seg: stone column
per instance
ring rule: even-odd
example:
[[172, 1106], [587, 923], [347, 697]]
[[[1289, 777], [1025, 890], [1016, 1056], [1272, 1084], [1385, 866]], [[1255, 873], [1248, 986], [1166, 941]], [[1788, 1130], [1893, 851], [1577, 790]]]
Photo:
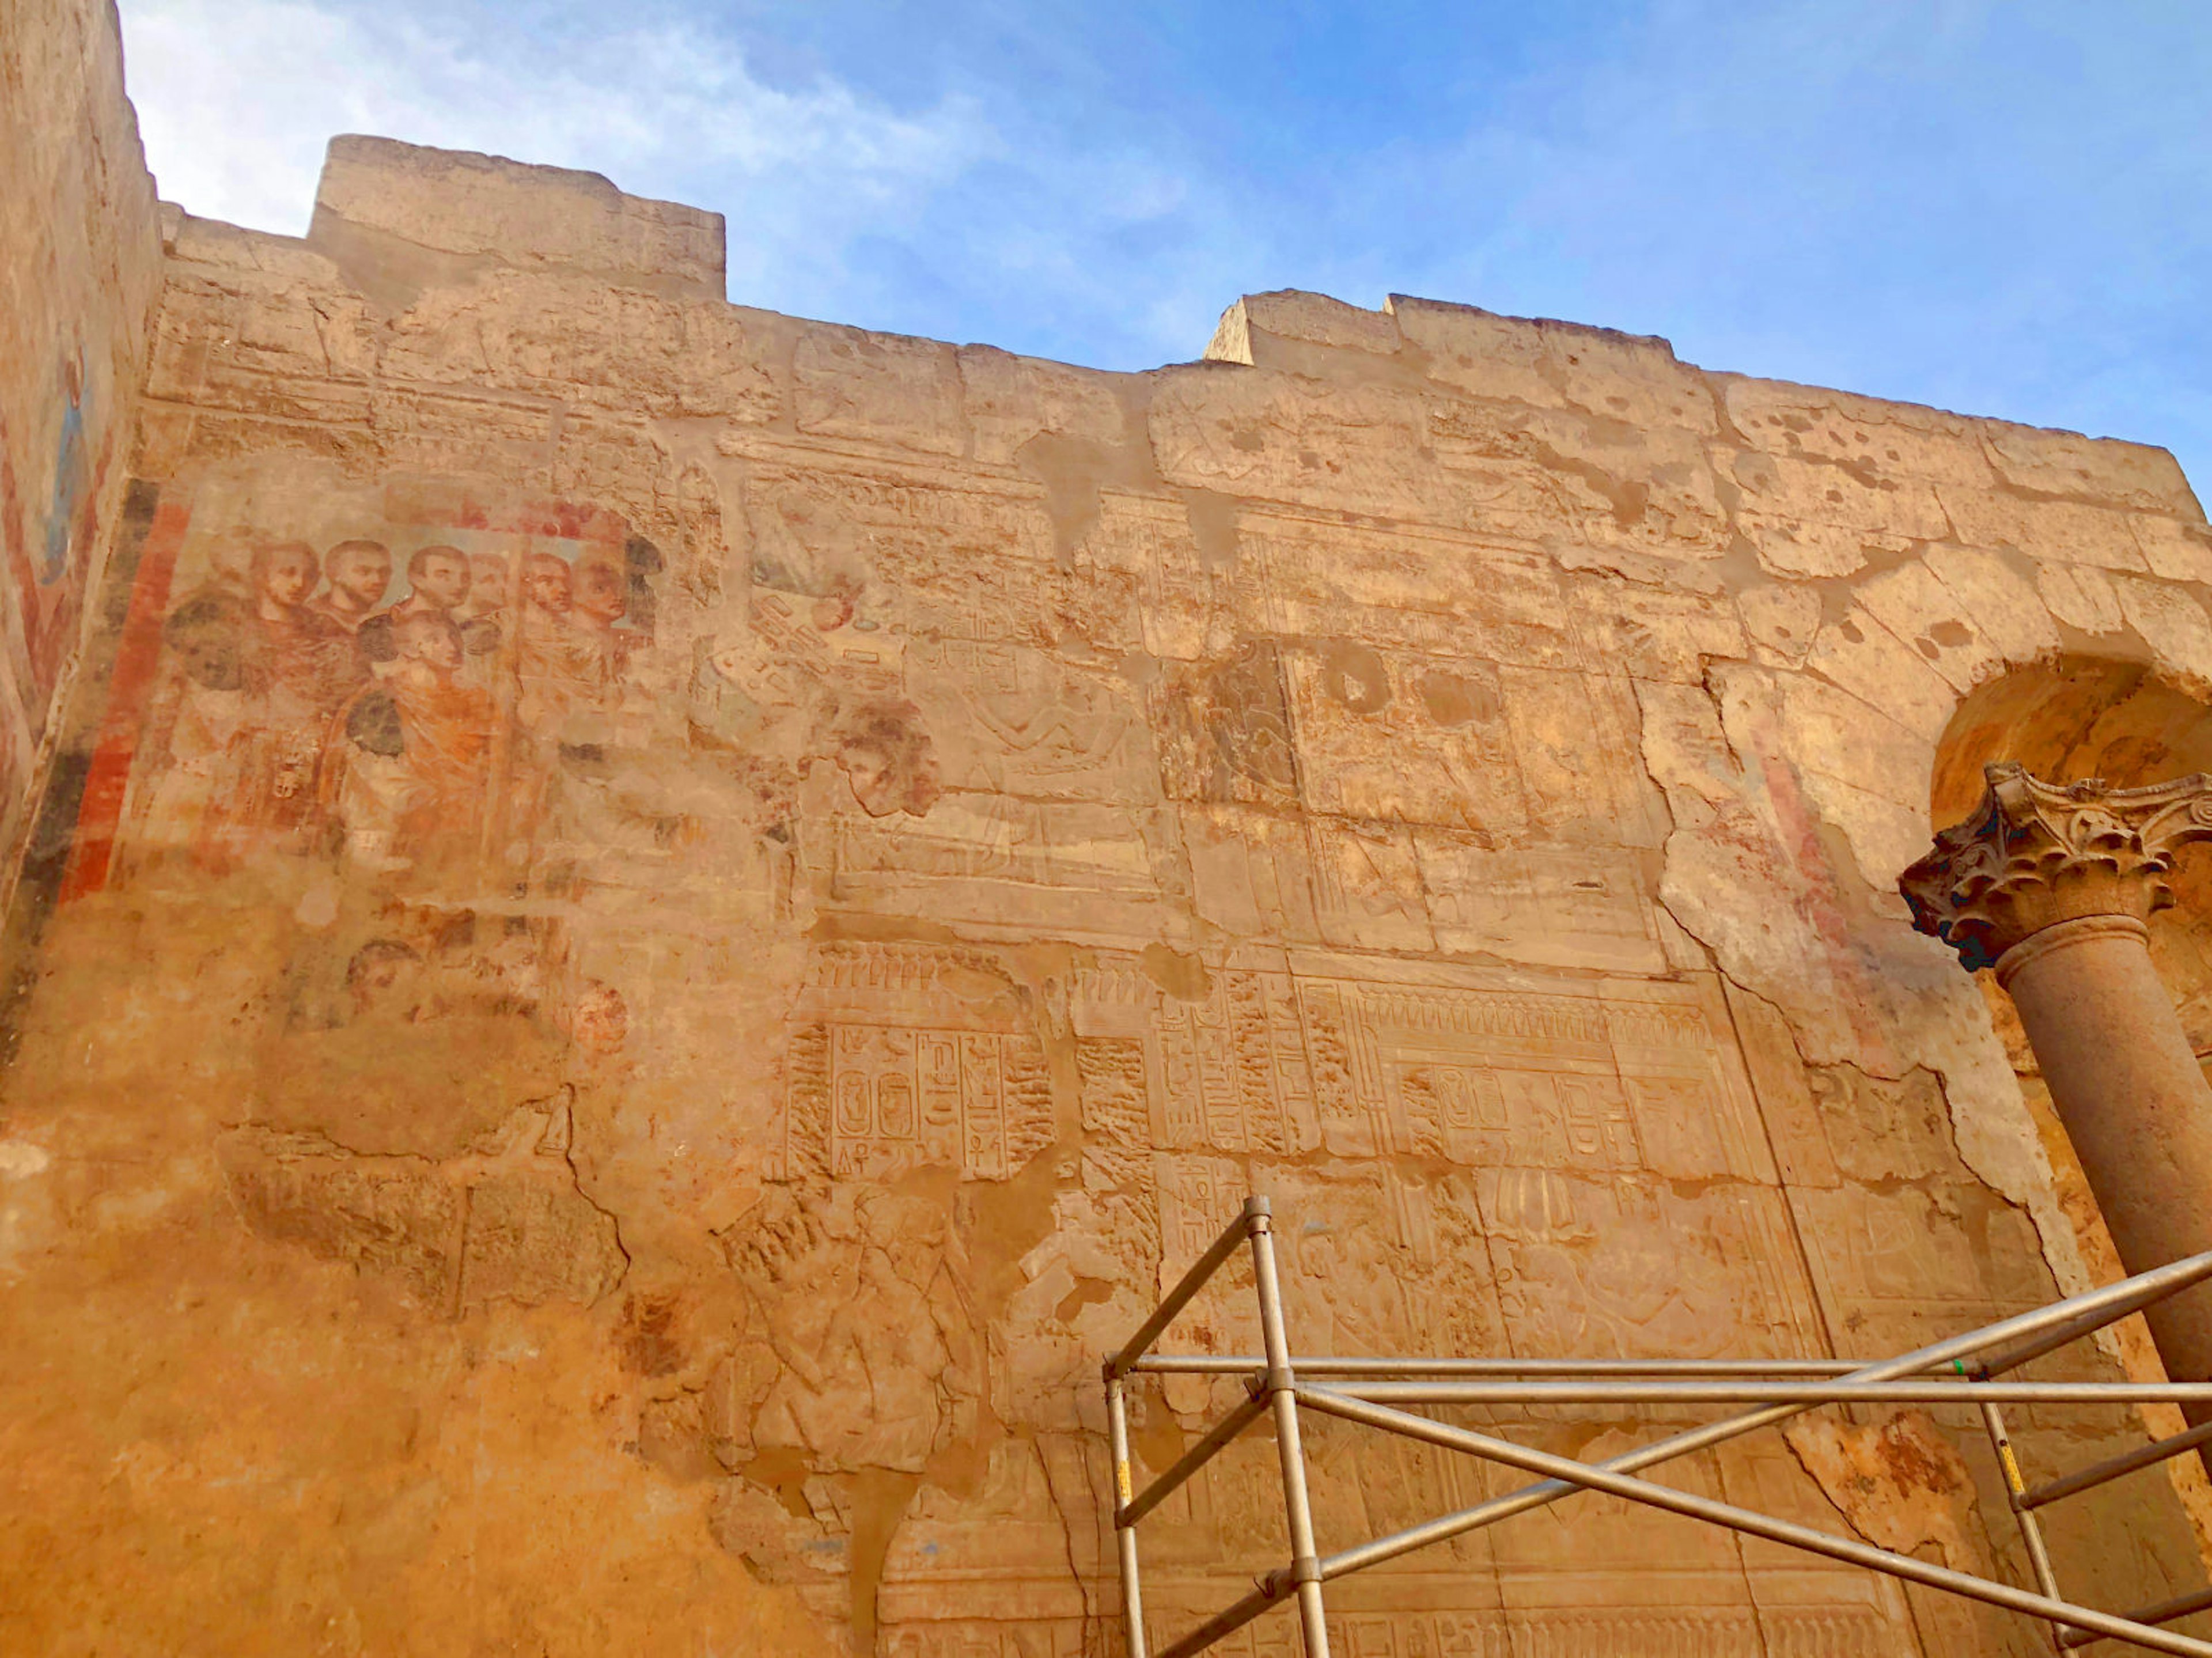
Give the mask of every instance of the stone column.
[[[1899, 883], [1919, 928], [1953, 945], [1968, 970], [1990, 966], [2014, 1001], [2051, 1093], [2128, 1272], [2134, 1274], [2212, 1248], [2212, 1093], [2148, 953], [2147, 918], [2175, 902], [2167, 878], [2179, 847], [2212, 837], [2212, 779], [2200, 774], [2148, 787], [2111, 790], [2096, 780], [2055, 786], [2008, 762], [1987, 767], [1988, 793], [1972, 816], [1936, 835], [1934, 850], [1906, 872]], [[2174, 1380], [2212, 1381], [2212, 1286], [2197, 1286], [2148, 1313], [2151, 1333]]]

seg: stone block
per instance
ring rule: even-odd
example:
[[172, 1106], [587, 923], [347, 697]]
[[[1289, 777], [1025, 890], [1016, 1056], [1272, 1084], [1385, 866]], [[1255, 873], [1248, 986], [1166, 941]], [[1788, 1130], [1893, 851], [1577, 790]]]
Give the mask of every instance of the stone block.
[[2108, 439], [2092, 439], [2075, 433], [1990, 422], [1983, 426], [1983, 440], [1992, 467], [2001, 482], [2026, 495], [2061, 497], [2141, 512], [2166, 514], [2202, 525], [2203, 513], [2173, 456], [2163, 448]]
[[1397, 354], [1404, 342], [1390, 312], [1369, 311], [1324, 295], [1291, 289], [1243, 296], [1224, 313], [1203, 355], [1205, 360], [1273, 367], [1282, 354], [1273, 349], [1279, 344], [1312, 345], [1386, 355]]
[[830, 438], [849, 438], [939, 455], [959, 456], [967, 447], [962, 410], [962, 380], [952, 349], [931, 342], [815, 325], [802, 336], [793, 355], [794, 418], [800, 432]]
[[1423, 353], [1431, 378], [1474, 395], [1543, 407], [1572, 409], [1596, 419], [1621, 422], [1646, 433], [1671, 428], [1708, 436], [1717, 429], [1713, 396], [1700, 372], [1679, 361], [1666, 340], [1559, 321], [1500, 316], [1464, 305], [1392, 295], [1389, 309], [1405, 340]]
[[309, 245], [327, 244], [348, 230], [380, 233], [432, 252], [483, 258], [520, 268], [556, 267], [592, 273], [604, 280], [659, 284], [721, 297], [726, 271], [723, 216], [698, 209], [626, 195], [602, 175], [465, 152], [427, 149], [385, 138], [348, 135], [331, 139], [317, 193]]
[[2004, 493], [1945, 489], [1939, 494], [1951, 523], [1950, 539], [1978, 548], [2014, 550], [2033, 558], [2121, 571], [2148, 571], [2148, 562], [2134, 531], [2138, 515], [2110, 507], [2057, 499], [2027, 498]]

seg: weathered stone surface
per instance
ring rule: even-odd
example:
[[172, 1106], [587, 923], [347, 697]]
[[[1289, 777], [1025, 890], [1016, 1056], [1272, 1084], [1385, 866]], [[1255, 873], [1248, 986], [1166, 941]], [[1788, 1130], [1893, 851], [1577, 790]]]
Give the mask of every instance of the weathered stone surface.
[[380, 137], [349, 135], [332, 139], [316, 197], [314, 239], [330, 240], [349, 231], [379, 232], [429, 252], [488, 258], [514, 268], [565, 266], [608, 279], [629, 276], [721, 295], [725, 265], [723, 216], [700, 209], [627, 196], [600, 175], [462, 152], [430, 150]]
[[1887, 1549], [1908, 1554], [1926, 1546], [1952, 1570], [1989, 1572], [1986, 1550], [1974, 1533], [1974, 1494], [1971, 1470], [1927, 1412], [1910, 1409], [1868, 1429], [1826, 1418], [1799, 1419], [1785, 1430], [1785, 1436], [1804, 1466], [1862, 1535]]
[[933, 343], [815, 327], [801, 337], [793, 359], [796, 425], [800, 432], [823, 437], [858, 439], [933, 453], [957, 455], [965, 446], [958, 366], [951, 348]]
[[1679, 362], [1666, 341], [1571, 323], [1501, 317], [1468, 306], [1393, 295], [1389, 309], [1404, 338], [1424, 353], [1431, 378], [1476, 395], [1544, 407], [1569, 409], [1644, 430], [1671, 428], [1705, 435], [1717, 429], [1713, 394], [1698, 371]]
[[0, 199], [0, 893], [9, 889], [24, 841], [57, 703], [76, 665], [94, 591], [125, 518], [132, 436], [161, 277], [161, 234], [133, 112], [123, 96], [121, 54], [110, 11], [76, 0], [27, 0], [0, 24], [0, 151], [10, 183]]
[[1285, 354], [1275, 348], [1306, 344], [1389, 355], [1398, 352], [1405, 342], [1391, 313], [1368, 311], [1321, 295], [1292, 289], [1243, 296], [1223, 314], [1204, 357], [1207, 360], [1272, 366]]
[[2202, 509], [2172, 456], [2163, 449], [2108, 440], [2091, 440], [2075, 433], [1991, 423], [1982, 434], [1985, 450], [1999, 480], [2022, 494], [2062, 496], [2202, 523]]
[[1757, 547], [1761, 563], [1778, 575], [1848, 576], [1869, 562], [1946, 535], [1948, 528], [1937, 485], [1955, 483], [1970, 490], [1986, 490], [1990, 477], [1971, 423], [1955, 416], [1833, 392], [1728, 376], [1723, 381], [1723, 404], [1732, 425], [1751, 445], [1731, 462], [1729, 473], [1745, 493], [1738, 520]]
[[1976, 547], [2015, 550], [2033, 558], [2121, 571], [2147, 569], [2148, 564], [2134, 531], [2136, 514], [2062, 499], [2025, 498], [2009, 494], [1952, 489], [1942, 491], [1942, 504], [1951, 526], [1950, 538]]
[[[1295, 1343], [1309, 1352], [1871, 1356], [2014, 1311], [2110, 1266], [2079, 1167], [1956, 961], [1912, 931], [1893, 878], [1926, 843], [1931, 791], [2069, 720], [2063, 752], [2131, 781], [2211, 740], [2189, 688], [2212, 677], [2202, 513], [2158, 452], [1697, 369], [1658, 341], [1397, 297], [1382, 312], [1290, 291], [1238, 301], [1203, 362], [1118, 375], [725, 305], [718, 220], [560, 170], [342, 139], [306, 240], [165, 216], [161, 262], [99, 12], [51, 0], [0, 28], [39, 98], [0, 110], [50, 160], [55, 203], [3, 210], [96, 231], [9, 299], [0, 402], [26, 538], [48, 493], [62, 336], [82, 319], [86, 438], [114, 446], [76, 582], [106, 570], [9, 926], [0, 1092], [0, 1644], [11, 1651], [718, 1652], [1091, 1658], [1119, 1640], [1098, 1364], [1254, 1190], [1273, 1195]], [[2008, 1652], [2009, 1635], [1846, 1571], [1583, 1497], [1329, 1591], [1346, 1653], [1501, 1657]], [[1682, 1466], [1685, 1482], [1819, 1525], [2014, 1564], [1964, 1497], [1994, 1469], [1948, 1420], [1749, 1439]], [[1149, 1609], [1163, 1644], [1278, 1557], [1273, 1448], [1254, 1437], [1146, 1521]], [[1312, 1480], [1328, 1547], [1468, 1505], [1502, 1488], [1475, 1464], [1316, 1430]], [[2203, 1478], [2132, 1484], [2073, 1540], [2106, 1601], [2153, 1600], [2186, 1576]], [[1237, 1392], [1186, 1377], [1133, 1394], [1137, 1461], [1165, 1468]], [[1256, 1351], [1249, 1270], [1234, 1269], [1177, 1322], [1176, 1343]], [[1582, 1455], [1627, 1448], [1662, 1424], [1632, 1413], [1505, 1426]], [[2197, 1029], [2212, 999], [2212, 945], [2179, 932], [2157, 945]], [[2060, 1411], [2022, 1442], [2062, 1462], [2121, 1436]], [[15, 679], [23, 734], [60, 680]]]

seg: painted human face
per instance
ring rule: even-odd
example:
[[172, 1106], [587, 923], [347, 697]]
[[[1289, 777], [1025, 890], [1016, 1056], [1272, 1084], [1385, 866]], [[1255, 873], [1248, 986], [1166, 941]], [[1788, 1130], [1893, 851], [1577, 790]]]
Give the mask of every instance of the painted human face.
[[266, 556], [261, 580], [262, 593], [278, 604], [289, 606], [301, 604], [315, 587], [319, 574], [318, 562], [312, 550], [302, 547], [285, 547], [273, 550]]
[[608, 562], [592, 562], [582, 565], [575, 574], [574, 609], [590, 619], [609, 627], [622, 618], [628, 610], [627, 581], [624, 574]]
[[409, 625], [404, 631], [404, 643], [406, 654], [412, 659], [426, 663], [434, 668], [452, 671], [461, 667], [464, 653], [463, 643], [457, 630], [441, 619], [426, 618]]
[[610, 986], [596, 984], [587, 988], [579, 999], [572, 1019], [572, 1032], [577, 1045], [587, 1053], [603, 1056], [618, 1053], [628, 1038], [629, 1023], [626, 1006], [618, 992]]
[[530, 558], [524, 574], [525, 592], [529, 602], [538, 609], [565, 616], [571, 608], [573, 591], [571, 571], [566, 562], [551, 555], [535, 555]]
[[371, 543], [341, 547], [332, 553], [329, 574], [331, 587], [350, 602], [352, 608], [366, 610], [380, 603], [392, 581], [392, 564], [389, 550]]
[[893, 747], [862, 739], [842, 747], [837, 757], [855, 799], [870, 817], [882, 817], [901, 811], [918, 817], [927, 815], [943, 793], [935, 760], [925, 741]]
[[232, 692], [241, 688], [245, 678], [241, 642], [243, 620], [236, 603], [207, 593], [188, 598], [171, 616], [164, 631], [184, 673], [193, 682], [210, 689]]
[[887, 749], [872, 744], [857, 743], [846, 746], [838, 756], [854, 797], [872, 817], [885, 816], [897, 809], [895, 760]]
[[414, 593], [428, 605], [439, 610], [451, 610], [461, 604], [468, 596], [471, 586], [471, 572], [466, 556], [456, 550], [427, 550], [414, 559], [410, 584]]
[[507, 559], [501, 555], [479, 553], [470, 559], [471, 576], [468, 598], [472, 609], [481, 612], [501, 607], [506, 604], [508, 596], [509, 565]]

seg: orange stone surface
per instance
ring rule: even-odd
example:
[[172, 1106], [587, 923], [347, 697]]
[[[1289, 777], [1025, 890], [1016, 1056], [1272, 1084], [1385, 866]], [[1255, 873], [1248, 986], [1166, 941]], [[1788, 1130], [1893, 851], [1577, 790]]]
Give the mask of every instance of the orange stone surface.
[[[1881, 1357], [2086, 1287], [2112, 1270], [2110, 1240], [2008, 1011], [1913, 925], [1894, 884], [1990, 758], [2129, 785], [2187, 772], [2212, 744], [2212, 537], [2168, 454], [1687, 366], [1661, 340], [1400, 296], [1376, 311], [1288, 291], [1237, 301], [1202, 360], [1122, 375], [752, 311], [724, 298], [721, 219], [579, 173], [356, 137], [335, 140], [307, 238], [255, 234], [155, 203], [104, 4], [26, 0], [0, 15], [0, 820], [12, 847], [0, 1008], [0, 1650], [11, 1655], [771, 1655], [1077, 1658], [1121, 1651], [1098, 1366], [1253, 1190], [1273, 1197], [1294, 1342], [1307, 1351]], [[1368, 1658], [2026, 1654], [2039, 1631], [1779, 1548], [1585, 1497], [1330, 1588], [1340, 1651]], [[2023, 1570], [1986, 1440], [1951, 1409], [1744, 1439], [1664, 1471], [1684, 1485], [1982, 1570]], [[1146, 1521], [1149, 1611], [1170, 1637], [1282, 1558], [1282, 1508], [1261, 1433]], [[2124, 1607], [2199, 1584], [2205, 1479], [2191, 1462], [2051, 1510], [2052, 1551], [2077, 1598]], [[1307, 1436], [1324, 1549], [1478, 1501], [1508, 1476], [1320, 1424]], [[1139, 1477], [1168, 1466], [1236, 1394], [1184, 1380], [1133, 1390]], [[2013, 1424], [2032, 1474], [2112, 1455], [2161, 1424], [2051, 1407]], [[2196, 1053], [2212, 1048], [2212, 952], [2185, 891], [2151, 939]], [[1500, 1426], [1594, 1459], [1671, 1424], [1639, 1411]], [[1171, 1342], [1256, 1351], [1242, 1289], [1202, 1298]], [[2075, 1376], [2154, 1376], [2139, 1330], [2068, 1359]], [[1226, 1649], [1287, 1655], [1296, 1634], [1274, 1613]]]

